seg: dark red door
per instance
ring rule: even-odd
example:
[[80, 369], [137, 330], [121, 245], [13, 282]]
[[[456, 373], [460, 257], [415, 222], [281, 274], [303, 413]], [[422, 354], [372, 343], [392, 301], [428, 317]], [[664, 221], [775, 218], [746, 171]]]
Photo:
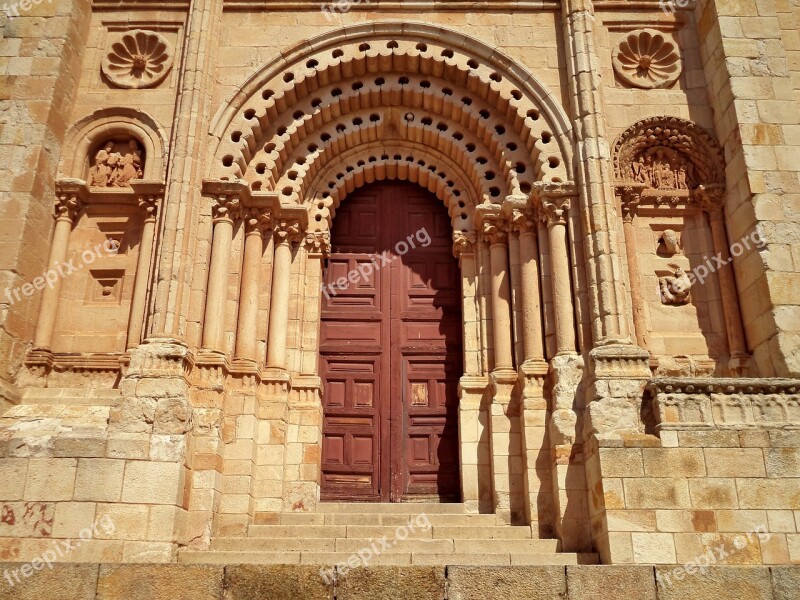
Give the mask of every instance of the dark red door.
[[416, 186], [403, 183], [381, 183], [365, 187], [343, 201], [334, 220], [331, 257], [325, 270], [320, 355], [324, 411], [322, 477], [322, 497], [327, 500], [398, 501], [414, 497], [458, 501], [460, 496], [457, 417], [457, 384], [462, 371], [460, 272], [452, 253], [450, 220], [446, 210], [434, 196]]

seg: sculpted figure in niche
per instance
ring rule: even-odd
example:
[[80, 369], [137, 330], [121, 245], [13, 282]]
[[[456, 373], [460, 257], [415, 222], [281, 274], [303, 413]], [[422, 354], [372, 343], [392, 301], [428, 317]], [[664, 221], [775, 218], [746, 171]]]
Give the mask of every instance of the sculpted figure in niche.
[[[90, 187], [129, 187], [131, 179], [141, 178], [143, 174], [143, 167], [144, 163], [138, 143], [131, 139], [126, 142], [120, 142], [108, 141], [95, 156], [94, 165], [89, 169], [88, 182]], [[125, 155], [116, 149], [120, 147], [125, 148]]]
[[675, 269], [674, 276], [666, 276], [659, 278], [659, 290], [662, 304], [669, 305], [681, 305], [686, 304], [689, 300], [691, 281], [688, 276], [680, 266], [673, 265]]
[[679, 237], [677, 232], [671, 229], [665, 229], [660, 237], [659, 242], [658, 253], [668, 256], [672, 256], [680, 252], [679, 241]]
[[112, 170], [108, 162], [110, 154], [113, 152], [114, 142], [108, 142], [95, 156], [95, 163], [89, 172], [89, 186], [106, 187], [108, 184]]

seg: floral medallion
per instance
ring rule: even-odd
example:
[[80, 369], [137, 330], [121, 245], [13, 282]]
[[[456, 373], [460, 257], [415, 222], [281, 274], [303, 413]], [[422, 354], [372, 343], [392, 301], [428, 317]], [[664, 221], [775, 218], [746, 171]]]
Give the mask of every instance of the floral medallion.
[[676, 81], [681, 73], [681, 60], [676, 46], [674, 42], [666, 38], [665, 34], [651, 29], [642, 29], [631, 32], [620, 41], [614, 52], [612, 60], [614, 68], [618, 76], [625, 82], [633, 86], [646, 89], [665, 87]]
[[122, 88], [133, 89], [153, 87], [163, 81], [171, 69], [173, 62], [173, 53], [170, 43], [161, 35], [155, 32], [138, 29], [122, 33], [112, 44], [101, 64], [102, 71], [113, 84]]

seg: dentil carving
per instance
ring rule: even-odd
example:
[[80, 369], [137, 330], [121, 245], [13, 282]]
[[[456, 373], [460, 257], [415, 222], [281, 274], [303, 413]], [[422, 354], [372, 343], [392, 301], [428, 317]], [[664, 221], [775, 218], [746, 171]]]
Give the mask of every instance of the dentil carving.
[[[131, 179], [140, 179], [143, 175], [144, 160], [137, 141], [131, 139], [124, 143], [109, 141], [95, 154], [93, 166], [89, 169], [88, 182], [89, 187], [129, 187]], [[124, 146], [125, 150], [120, 151]]]
[[102, 71], [109, 80], [118, 87], [132, 89], [154, 87], [164, 80], [173, 65], [173, 52], [170, 43], [162, 36], [155, 32], [137, 29], [123, 33], [111, 46], [110, 50], [103, 59], [101, 65]]
[[663, 33], [650, 29], [642, 29], [631, 32], [621, 40], [614, 52], [612, 59], [613, 65], [617, 74], [624, 82], [636, 87], [648, 89], [668, 86], [677, 80], [681, 72], [681, 61], [675, 44], [671, 41], [667, 40]]
[[691, 280], [680, 266], [673, 265], [675, 269], [674, 276], [665, 276], [659, 278], [659, 290], [662, 304], [671, 305], [681, 305], [685, 304], [689, 301], [689, 297], [691, 285]]

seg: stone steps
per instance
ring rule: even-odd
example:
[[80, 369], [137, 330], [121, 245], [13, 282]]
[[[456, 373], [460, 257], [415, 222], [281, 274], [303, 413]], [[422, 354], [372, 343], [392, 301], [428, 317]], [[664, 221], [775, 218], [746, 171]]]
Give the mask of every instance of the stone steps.
[[429, 514], [466, 514], [464, 503], [439, 503], [431, 502], [409, 503], [380, 503], [358, 502], [319, 502], [316, 513], [346, 513], [367, 514], [371, 513], [390, 514], [407, 514], [416, 515], [422, 513]]
[[[553, 553], [538, 554], [532, 553], [447, 553], [443, 554], [418, 552], [404, 553], [388, 553], [371, 557], [366, 563], [371, 566], [378, 565], [561, 565], [598, 564], [597, 554]], [[283, 552], [208, 551], [207, 551], [182, 551], [178, 558], [178, 563], [189, 564], [306, 564], [331, 566], [344, 563], [351, 559], [353, 553], [341, 552], [289, 551]], [[359, 559], [358, 566], [363, 566]]]
[[397, 537], [398, 531], [405, 531], [409, 538], [462, 539], [535, 539], [530, 526], [440, 526], [435, 524], [425, 529], [415, 525], [413, 529], [402, 526], [338, 525], [251, 525], [248, 530], [248, 538], [366, 538], [370, 537], [379, 538], [383, 536], [391, 538]]
[[[394, 526], [404, 525], [418, 517], [419, 513], [397, 514], [365, 513], [353, 513], [285, 513], [280, 515], [279, 522], [271, 525], [366, 525], [375, 526], [379, 525]], [[501, 525], [494, 514], [425, 514], [432, 524], [457, 526], [464, 525], [479, 525], [486, 526]]]
[[[418, 552], [439, 554], [456, 553], [464, 554], [477, 553], [528, 553], [539, 554], [556, 553], [558, 548], [558, 540], [536, 539], [414, 539], [410, 538], [402, 541], [387, 538], [386, 542], [399, 552], [408, 553]], [[224, 537], [212, 539], [211, 550], [249, 552], [307, 551], [312, 552], [340, 552], [355, 553], [373, 546], [383, 550], [383, 545], [377, 538], [249, 538]]]
[[376, 565], [561, 565], [596, 564], [599, 558], [594, 554], [559, 553], [560, 541], [553, 539], [538, 539], [538, 530], [529, 526], [512, 526], [498, 523], [495, 514], [468, 514], [462, 504], [432, 504], [321, 503], [316, 513], [288, 513], [279, 515], [275, 524], [250, 525], [247, 537], [214, 537], [208, 551], [183, 550], [179, 554], [179, 561], [185, 563], [235, 564], [314, 564], [328, 567], [355, 561], [359, 564]]

